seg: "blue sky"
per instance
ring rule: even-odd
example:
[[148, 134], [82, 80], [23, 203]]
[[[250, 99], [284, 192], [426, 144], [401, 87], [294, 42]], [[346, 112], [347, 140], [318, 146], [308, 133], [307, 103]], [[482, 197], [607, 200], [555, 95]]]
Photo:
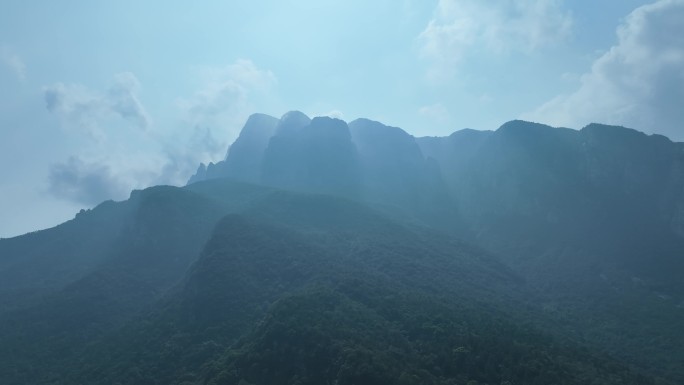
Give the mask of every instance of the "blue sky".
[[494, 129], [508, 120], [519, 118], [578, 129], [590, 122], [618, 124], [684, 141], [684, 0], [637, 1], [633, 0], [449, 0], [241, 1], [165, 2], [115, 1], [38, 1], [4, 2], [0, 18], [0, 238], [56, 225], [105, 199], [126, 199], [131, 189], [157, 184], [182, 184], [200, 162], [220, 160], [250, 113], [261, 112], [279, 116], [293, 108], [311, 115], [332, 115], [349, 121], [363, 116], [403, 128], [414, 136], [446, 135], [460, 128]]

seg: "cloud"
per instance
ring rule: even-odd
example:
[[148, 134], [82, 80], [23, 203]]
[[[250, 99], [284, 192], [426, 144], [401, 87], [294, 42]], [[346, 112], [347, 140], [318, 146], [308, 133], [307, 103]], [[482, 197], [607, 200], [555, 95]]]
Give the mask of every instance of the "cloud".
[[190, 138], [180, 146], [175, 143], [167, 143], [164, 147], [164, 153], [165, 161], [154, 181], [157, 184], [165, 184], [182, 185], [186, 183], [188, 179], [196, 170], [200, 163], [205, 163], [209, 160], [216, 160], [216, 155], [225, 153], [228, 146], [226, 142], [217, 138], [213, 133], [211, 129], [207, 127], [195, 127]]
[[194, 126], [223, 126], [244, 121], [253, 109], [250, 103], [250, 97], [257, 93], [268, 93], [277, 84], [277, 79], [271, 71], [259, 69], [251, 60], [239, 59], [235, 63], [219, 68], [205, 68], [201, 70], [204, 85], [190, 98], [178, 98], [178, 106], [184, 111], [188, 123]]
[[150, 124], [149, 116], [137, 96], [140, 90], [140, 85], [136, 77], [130, 72], [116, 74], [114, 84], [104, 93], [93, 90], [79, 84], [69, 84], [57, 83], [44, 88], [44, 99], [48, 110], [61, 118], [66, 125], [74, 125], [88, 130], [98, 136], [100, 124], [115, 117], [123, 119], [132, 123], [136, 126], [143, 129], [147, 128]]
[[79, 154], [51, 167], [49, 175], [49, 192], [58, 198], [85, 204], [95, 204], [107, 199], [124, 199], [133, 188], [144, 188], [151, 185], [161, 184], [184, 185], [201, 162], [216, 161], [224, 154], [231, 136], [230, 128], [239, 129], [253, 109], [251, 103], [254, 95], [270, 91], [276, 83], [275, 76], [269, 71], [259, 69], [250, 60], [239, 60], [229, 66], [218, 68], [206, 68], [201, 71], [201, 84], [191, 97], [176, 100], [182, 116], [175, 123], [143, 130], [136, 130], [105, 136], [100, 126], [113, 119], [123, 120], [141, 128], [150, 126], [148, 115], [139, 100], [140, 85], [134, 74], [126, 73], [116, 75], [114, 84], [102, 93], [78, 84], [55, 84], [45, 89], [44, 96], [47, 109], [61, 118], [66, 125], [87, 129], [100, 136], [96, 152], [92, 147], [84, 147]]
[[271, 93], [277, 83], [277, 78], [271, 71], [259, 68], [249, 59], [238, 59], [234, 63], [221, 67], [206, 67], [198, 69], [200, 84], [194, 94], [188, 97], [178, 98], [176, 102], [183, 116], [183, 126], [188, 127], [183, 134], [182, 146], [179, 146], [178, 140], [164, 140], [163, 148], [167, 159], [158, 180], [161, 183], [181, 184], [186, 182], [188, 177], [193, 174], [200, 163], [219, 160], [224, 155], [230, 141], [236, 137], [247, 118], [255, 109], [253, 103], [260, 98]]
[[77, 157], [72, 156], [66, 162], [54, 164], [49, 171], [49, 192], [60, 199], [64, 199], [87, 205], [94, 205], [109, 199], [124, 199], [129, 191], [125, 182], [114, 174], [108, 165], [101, 163], [88, 163]]
[[140, 90], [140, 84], [136, 77], [131, 72], [124, 72], [115, 76], [115, 84], [107, 91], [106, 100], [110, 109], [124, 119], [134, 122], [139, 128], [145, 128], [149, 126], [150, 122], [148, 115], [137, 96]]
[[617, 29], [618, 42], [594, 62], [589, 72], [580, 77], [580, 86], [572, 93], [560, 95], [547, 102], [534, 111], [523, 115], [524, 119], [535, 120], [559, 126], [580, 127], [592, 122], [630, 126], [642, 130], [664, 134], [679, 140], [684, 140], [684, 109], [681, 104], [684, 99], [684, 0], [661, 0], [652, 4], [639, 7], [633, 11]]
[[22, 81], [26, 79], [26, 66], [21, 58], [15, 53], [10, 51], [7, 47], [3, 47], [1, 53], [0, 57], [7, 68], [11, 70], [15, 75], [18, 79]]
[[467, 56], [474, 52], [481, 50], [497, 53], [505, 53], [511, 51], [529, 52], [558, 42], [569, 36], [573, 21], [572, 15], [562, 7], [562, 0], [503, 0], [499, 1], [467, 0], [440, 0], [433, 17], [418, 38], [422, 56], [431, 60], [433, 65], [429, 73], [430, 77], [443, 77], [452, 75], [455, 67]]

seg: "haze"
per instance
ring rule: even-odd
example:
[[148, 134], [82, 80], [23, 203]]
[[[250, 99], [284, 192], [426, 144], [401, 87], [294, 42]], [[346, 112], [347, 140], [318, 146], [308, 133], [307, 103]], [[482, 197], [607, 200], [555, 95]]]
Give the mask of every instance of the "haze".
[[639, 1], [417, 1], [304, 1], [288, 5], [275, 1], [204, 2], [190, 7], [180, 2], [50, 2], [30, 1], [5, 3], [0, 14], [0, 219], [0, 238], [53, 226], [106, 199], [126, 199], [132, 189], [159, 184], [183, 185], [201, 162], [220, 161], [250, 114], [258, 112], [279, 116], [293, 108], [312, 116], [327, 115], [350, 121], [361, 116], [403, 128], [414, 136], [443, 136], [465, 127], [491, 130], [514, 118], [579, 129], [590, 122], [621, 125], [682, 140], [684, 82], [684, 0]]

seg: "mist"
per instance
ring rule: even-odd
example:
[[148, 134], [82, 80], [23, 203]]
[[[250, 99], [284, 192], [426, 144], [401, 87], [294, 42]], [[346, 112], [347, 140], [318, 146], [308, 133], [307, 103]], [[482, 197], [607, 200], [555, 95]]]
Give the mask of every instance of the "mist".
[[684, 384], [684, 150], [681, 107], [684, 1], [668, 0], [591, 4], [558, 0], [481, 2], [472, 0], [368, 2], [355, 1], [287, 4], [271, 1], [202, 4], [195, 6], [116, 3], [8, 5], [0, 17], [0, 335], [0, 384], [54, 384], [303, 385], [414, 384], [454, 385], [573, 384]]

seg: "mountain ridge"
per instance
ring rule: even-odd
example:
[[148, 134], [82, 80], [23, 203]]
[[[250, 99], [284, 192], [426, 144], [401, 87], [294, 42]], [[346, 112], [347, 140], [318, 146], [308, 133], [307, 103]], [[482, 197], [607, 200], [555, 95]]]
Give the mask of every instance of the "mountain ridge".
[[[0, 379], [4, 383], [140, 383], [215, 384], [340, 382], [467, 384], [470, 380], [482, 383], [679, 383], [684, 381], [684, 336], [681, 332], [684, 297], [684, 144], [618, 127], [591, 125], [579, 131], [511, 120], [496, 131], [461, 130], [446, 137], [415, 138], [401, 129], [363, 118], [349, 122], [292, 112], [281, 118], [253, 115], [223, 161], [201, 168], [187, 187], [158, 186], [132, 192], [128, 201], [104, 203], [55, 228], [0, 241]], [[374, 325], [370, 332], [359, 325]]]

